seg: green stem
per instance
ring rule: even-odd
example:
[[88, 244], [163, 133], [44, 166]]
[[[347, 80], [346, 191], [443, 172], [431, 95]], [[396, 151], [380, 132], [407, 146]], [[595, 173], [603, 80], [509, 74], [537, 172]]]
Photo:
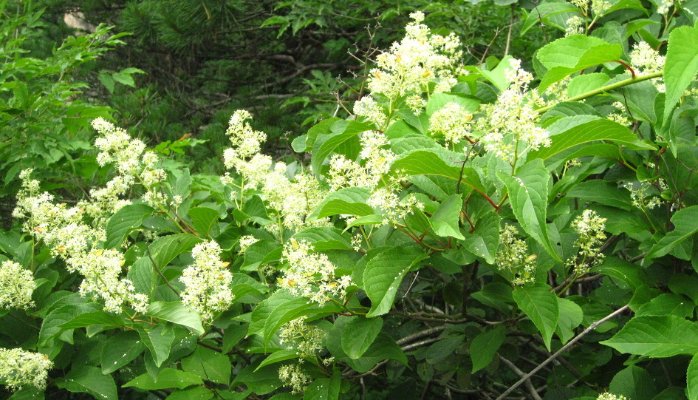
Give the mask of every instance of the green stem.
[[[639, 82], [651, 79], [662, 77], [663, 73], [662, 71], [653, 73], [635, 77], [636, 78], [630, 78], [589, 91], [565, 100], [565, 102], [570, 102], [582, 100], [590, 97], [626, 86]], [[557, 104], [547, 106], [536, 109], [539, 114], [545, 112], [552, 108]]]

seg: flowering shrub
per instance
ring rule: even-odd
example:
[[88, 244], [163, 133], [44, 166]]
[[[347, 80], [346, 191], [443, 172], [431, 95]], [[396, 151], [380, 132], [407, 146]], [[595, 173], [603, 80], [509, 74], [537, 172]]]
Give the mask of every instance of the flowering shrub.
[[[17, 397], [85, 393], [96, 398], [238, 399], [242, 398], [309, 399], [422, 397], [427, 398], [533, 398], [624, 399], [698, 398], [698, 325], [694, 319], [698, 288], [694, 234], [698, 231], [695, 74], [698, 69], [697, 31], [691, 9], [675, 4], [555, 2], [541, 4], [528, 15], [567, 34], [539, 48], [533, 59], [537, 78], [509, 55], [489, 67], [461, 65], [463, 46], [454, 35], [438, 35], [423, 23], [423, 13], [414, 13], [404, 38], [379, 55], [366, 83], [369, 92], [355, 102], [351, 117], [326, 119], [292, 142], [302, 161], [279, 162], [263, 152], [266, 134], [254, 128], [252, 114], [241, 109], [232, 115], [226, 132], [231, 146], [220, 153], [227, 170], [223, 176], [193, 175], [185, 168], [148, 150], [143, 142], [102, 118], [94, 120], [96, 161], [110, 179], [74, 204], [65, 204], [24, 169], [14, 217], [22, 223], [22, 235], [5, 234], [0, 247], [7, 257], [1, 268], [0, 382]], [[652, 19], [634, 18], [652, 12]]]

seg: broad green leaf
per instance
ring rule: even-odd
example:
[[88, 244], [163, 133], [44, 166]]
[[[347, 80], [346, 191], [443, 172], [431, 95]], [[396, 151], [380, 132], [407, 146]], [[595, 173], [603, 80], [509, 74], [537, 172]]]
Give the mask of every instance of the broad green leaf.
[[594, 271], [623, 282], [627, 285], [633, 288], [637, 288], [646, 285], [647, 279], [644, 270], [639, 265], [632, 264], [617, 257], [607, 257], [602, 264], [594, 269]]
[[610, 382], [609, 391], [615, 394], [627, 396], [625, 398], [636, 400], [652, 400], [657, 391], [656, 390], [653, 377], [644, 369], [634, 365], [631, 365], [617, 373]]
[[158, 301], [150, 304], [148, 308], [148, 315], [163, 320], [187, 327], [200, 335], [205, 332], [201, 322], [200, 315], [184, 306], [181, 301], [166, 302]]
[[123, 207], [112, 216], [107, 223], [106, 233], [107, 237], [105, 243], [105, 248], [113, 248], [119, 246], [127, 236], [131, 230], [140, 226], [146, 218], [153, 214], [153, 209], [147, 205], [143, 204], [131, 204]]
[[698, 400], [698, 353], [692, 357], [692, 358], [687, 369], [687, 392], [688, 400]]
[[[551, 136], [551, 145], [529, 153], [527, 159], [547, 159], [566, 150], [586, 143], [603, 140], [612, 142], [632, 149], [641, 150], [651, 150], [655, 147], [640, 140], [637, 135], [627, 128], [615, 122], [602, 118], [589, 116], [576, 116], [557, 121], [549, 128], [553, 129], [562, 124], [571, 124], [569, 129], [563, 130], [559, 133]], [[586, 121], [578, 125], [569, 123], [583, 117]]]
[[299, 353], [295, 350], [282, 349], [274, 352], [267, 357], [256, 367], [255, 371], [256, 371], [267, 366], [285, 361], [299, 358]]
[[450, 103], [455, 103], [461, 106], [466, 111], [472, 113], [478, 110], [479, 105], [479, 101], [474, 99], [446, 93], [435, 93], [430, 96], [426, 106], [426, 114], [430, 116], [434, 113]]
[[462, 240], [465, 239], [460, 230], [459, 221], [460, 223], [460, 214], [463, 204], [462, 196], [456, 194], [448, 196], [440, 205], [439, 208], [435, 211], [430, 220], [433, 230], [438, 236], [445, 237], [451, 237]]
[[481, 193], [485, 191], [476, 171], [469, 167], [465, 167], [461, 164], [457, 164], [452, 160], [447, 160], [446, 155], [441, 153], [436, 150], [425, 149], [408, 152], [396, 159], [391, 166], [391, 172], [409, 175], [431, 175], [444, 177], [459, 182], [464, 186], [468, 186]]
[[60, 326], [63, 329], [73, 329], [87, 327], [94, 325], [100, 325], [106, 328], [112, 328], [124, 326], [124, 320], [120, 317], [116, 315], [107, 313], [103, 311], [93, 311], [95, 312], [86, 313], [79, 315]]
[[427, 256], [421, 251], [411, 246], [409, 247], [393, 247], [383, 251], [374, 257], [370, 259], [366, 265], [363, 275], [364, 290], [372, 303], [371, 310], [367, 313], [366, 317], [374, 317], [388, 313], [392, 307], [393, 302], [398, 289], [404, 277], [411, 268]]
[[698, 353], [698, 324], [676, 316], [644, 316], [636, 317], [627, 322], [623, 328], [611, 338], [600, 343], [613, 348], [622, 353], [641, 355], [653, 358], [661, 358], [670, 357], [681, 354], [692, 355]]
[[499, 174], [500, 178], [506, 186], [509, 194], [509, 199], [514, 215], [523, 229], [527, 233], [543, 246], [546, 251], [556, 260], [560, 260], [556, 250], [549, 240], [546, 225], [548, 198], [548, 183], [550, 176], [542, 160], [537, 159], [527, 163], [520, 167], [515, 177]]
[[212, 350], [198, 346], [192, 355], [181, 360], [182, 370], [193, 373], [205, 380], [220, 384], [228, 385], [231, 375], [231, 361], [226, 355]]
[[653, 246], [645, 257], [648, 260], [666, 255], [682, 242], [694, 236], [698, 231], [698, 206], [689, 206], [678, 211], [671, 217], [671, 221], [674, 226], [673, 230], [669, 232], [664, 236]]
[[567, 343], [574, 335], [574, 329], [580, 325], [583, 321], [583, 309], [573, 301], [563, 298], [558, 298], [559, 317], [558, 324], [556, 331], [562, 343]]
[[379, 334], [382, 328], [383, 324], [382, 318], [371, 318], [353, 317], [344, 327], [341, 337], [341, 346], [343, 351], [352, 359], [358, 359], [366, 352]]
[[328, 378], [319, 378], [309, 385], [304, 394], [303, 400], [337, 400], [340, 398], [341, 380], [341, 374], [338, 370], [334, 370], [332, 376]]
[[604, 73], [591, 73], [577, 76], [571, 79], [567, 87], [567, 95], [570, 97], [574, 97], [599, 88], [609, 83], [610, 77]]
[[232, 386], [243, 384], [250, 390], [259, 395], [263, 395], [272, 392], [281, 386], [278, 376], [278, 367], [274, 365], [271, 365], [255, 371], [255, 365], [249, 365], [241, 370], [236, 375]]
[[169, 356], [171, 348], [175, 338], [175, 335], [172, 327], [164, 324], [159, 324], [152, 328], [139, 328], [138, 332], [143, 344], [147, 347], [156, 366], [161, 366], [166, 361]]
[[113, 400], [117, 400], [118, 398], [116, 385], [111, 375], [104, 375], [99, 368], [86, 365], [80, 365], [75, 367], [61, 380], [57, 384], [58, 387], [65, 389], [73, 393], [87, 393], [98, 399]]
[[266, 322], [273, 310], [282, 305], [297, 307], [302, 308], [308, 303], [305, 299], [293, 296], [287, 290], [277, 290], [264, 300], [256, 305], [252, 313], [247, 335], [259, 334], [263, 336], [263, 333]]
[[487, 330], [477, 335], [470, 344], [469, 349], [470, 355], [472, 362], [472, 374], [487, 367], [492, 361], [496, 353], [505, 340], [506, 335], [506, 331], [502, 325], [500, 325], [492, 329]]
[[548, 350], [550, 350], [552, 336], [558, 324], [559, 316], [559, 306], [557, 296], [551, 292], [548, 286], [543, 285], [539, 286], [525, 286], [517, 288], [513, 291], [513, 297], [520, 310], [524, 312], [534, 324], [541, 334]]
[[629, 191], [625, 190], [621, 190], [618, 186], [597, 178], [596, 180], [588, 180], [577, 184], [567, 192], [567, 197], [579, 198], [583, 200], [631, 211], [632, 207]]
[[467, 236], [463, 244], [464, 248], [473, 254], [483, 259], [489, 264], [494, 264], [496, 251], [499, 244], [500, 224], [500, 217], [496, 212], [492, 211], [479, 219], [476, 223], [474, 232]]
[[317, 137], [313, 145], [311, 165], [313, 170], [316, 174], [320, 173], [322, 165], [329, 155], [331, 154], [341, 146], [352, 141], [356, 142], [357, 149], [358, 151], [358, 137], [360, 133], [371, 129], [371, 125], [356, 121], [349, 121], [341, 120], [332, 125], [333, 132], [329, 134]]
[[219, 217], [218, 211], [207, 207], [196, 207], [189, 210], [188, 214], [191, 219], [194, 228], [199, 235], [206, 237], [210, 237]]
[[293, 235], [293, 238], [300, 241], [306, 241], [312, 244], [314, 250], [319, 252], [331, 250], [352, 250], [351, 242], [346, 237], [342, 236], [341, 231], [335, 228], [325, 227], [313, 227], [301, 231]]
[[689, 86], [693, 82], [698, 70], [698, 48], [695, 43], [698, 43], [698, 26], [691, 27], [687, 26], [683, 26], [672, 30], [669, 36], [667, 52], [664, 71], [664, 81], [666, 85], [666, 94], [664, 108], [664, 120], [667, 120], [673, 109]]
[[636, 311], [636, 316], [663, 316], [672, 315], [684, 318], [688, 318], [692, 317], [694, 309], [694, 304], [683, 297], [683, 296], [672, 293], [662, 293], [648, 302], [639, 307]]
[[539, 86], [541, 90], [575, 72], [611, 61], [619, 60], [623, 51], [619, 44], [611, 44], [602, 39], [578, 34], [565, 37], [552, 42], [539, 49], [536, 56], [543, 66], [548, 69]]
[[508, 88], [511, 82], [507, 78], [507, 72], [513, 69], [511, 62], [514, 58], [510, 56], [505, 56], [497, 65], [494, 69], [488, 70], [484, 68], [480, 68], [479, 70], [483, 77], [487, 79], [491, 83], [499, 90], [502, 91]]
[[123, 387], [131, 387], [149, 391], [174, 388], [179, 389], [183, 389], [195, 385], [202, 385], [203, 383], [202, 379], [196, 374], [172, 368], [163, 368], [158, 374], [156, 379], [152, 378], [149, 373], [145, 373], [135, 378], [123, 385]]
[[194, 246], [202, 240], [193, 235], [181, 233], [162, 237], [157, 239], [149, 246], [148, 255], [155, 263], [157, 268], [161, 269], [166, 266], [180, 254], [191, 251]]
[[210, 390], [202, 386], [181, 390], [177, 390], [171, 393], [165, 400], [209, 400], [214, 398], [214, 393]]
[[373, 214], [373, 208], [366, 203], [370, 195], [368, 190], [361, 188], [344, 188], [329, 194], [315, 209], [311, 214], [309, 218], [323, 218], [334, 215], [350, 215], [363, 216]]
[[108, 343], [103, 347], [101, 355], [101, 369], [103, 374], [109, 374], [130, 363], [144, 351], [145, 347], [138, 335], [132, 331], [125, 331], [117, 334], [108, 339]]
[[564, 32], [566, 22], [570, 17], [581, 14], [579, 8], [568, 2], [564, 1], [545, 1], [526, 14], [526, 17], [520, 31], [521, 37], [532, 27], [540, 23], [558, 28]]
[[127, 277], [133, 284], [136, 292], [145, 294], [150, 297], [157, 284], [158, 277], [155, 274], [153, 264], [148, 256], [139, 257], [128, 270]]

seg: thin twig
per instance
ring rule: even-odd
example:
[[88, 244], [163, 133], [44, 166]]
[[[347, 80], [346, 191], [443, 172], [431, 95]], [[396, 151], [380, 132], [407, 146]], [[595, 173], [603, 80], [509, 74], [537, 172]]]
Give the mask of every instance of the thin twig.
[[[500, 355], [499, 356], [500, 360], [506, 364], [512, 371], [522, 378], [527, 375], [515, 365], [511, 361]], [[525, 385], [529, 391], [534, 400], [542, 400], [536, 389], [531, 382], [529, 377], [525, 380]]]
[[595, 329], [603, 323], [615, 317], [628, 309], [628, 304], [611, 313], [605, 317], [592, 323], [592, 324], [579, 334], [572, 339], [565, 345], [520, 379], [499, 396], [496, 400], [502, 400], [522, 384], [526, 382], [530, 377], [534, 375], [549, 363], [555, 359], [572, 346], [583, 337]]

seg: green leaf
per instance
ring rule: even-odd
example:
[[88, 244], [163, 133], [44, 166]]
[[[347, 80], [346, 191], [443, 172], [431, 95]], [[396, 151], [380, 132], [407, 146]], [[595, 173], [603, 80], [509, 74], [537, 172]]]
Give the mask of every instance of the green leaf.
[[172, 327], [164, 324], [159, 324], [152, 328], [139, 328], [138, 332], [143, 344], [147, 347], [156, 366], [160, 367], [165, 362], [169, 356], [171, 348], [175, 338], [175, 335]]
[[366, 203], [370, 195], [368, 190], [361, 188], [344, 188], [330, 193], [315, 209], [309, 217], [312, 218], [324, 218], [329, 216], [341, 214], [363, 216], [373, 214], [373, 208]]
[[146, 218], [152, 215], [153, 209], [145, 204], [131, 204], [121, 208], [111, 217], [107, 223], [106, 232], [107, 237], [105, 243], [105, 248], [113, 248], [119, 246], [127, 236], [131, 230], [140, 226]]
[[455, 103], [461, 106], [466, 111], [472, 113], [478, 110], [479, 105], [479, 101], [474, 99], [446, 93], [435, 93], [430, 96], [426, 106], [426, 114], [430, 116], [434, 113], [450, 103]]
[[202, 386], [198, 386], [187, 389], [181, 390], [177, 390], [171, 393], [165, 400], [208, 400], [214, 398], [214, 393], [210, 390]]
[[503, 326], [500, 325], [492, 329], [485, 331], [477, 335], [470, 344], [469, 349], [472, 362], [472, 374], [487, 367], [492, 361], [496, 353], [505, 340], [506, 335], [506, 331]]
[[340, 120], [332, 125], [332, 133], [326, 135], [318, 136], [315, 141], [313, 147], [311, 163], [313, 171], [319, 175], [322, 165], [327, 157], [341, 146], [351, 142], [353, 140], [358, 147], [358, 137], [360, 133], [371, 129], [371, 125], [363, 122]]
[[231, 375], [231, 361], [227, 356], [218, 352], [198, 346], [193, 354], [186, 358], [182, 359], [181, 364], [184, 371], [193, 373], [201, 377], [202, 379], [216, 383], [227, 385], [229, 383]]
[[449, 195], [440, 205], [439, 208], [435, 211], [430, 220], [433, 230], [438, 236], [445, 237], [451, 237], [463, 240], [466, 238], [461, 233], [459, 224], [460, 220], [460, 213], [462, 208], [463, 202], [461, 195], [457, 194]]
[[617, 186], [598, 178], [597, 180], [588, 180], [577, 184], [567, 193], [567, 197], [578, 198], [583, 200], [618, 208], [625, 210], [631, 210], [633, 209], [629, 191], [621, 190]]
[[622, 54], [622, 47], [618, 44], [611, 44], [600, 38], [581, 35], [572, 35], [554, 41], [539, 49], [536, 56], [542, 65], [548, 69], [539, 86], [539, 90], [543, 90], [552, 84], [575, 72], [611, 61], [619, 60]]
[[168, 302], [158, 301], [150, 304], [148, 308], [148, 315], [163, 320], [187, 327], [194, 331], [199, 335], [203, 334], [205, 331], [202, 325], [200, 317], [197, 313], [184, 306], [181, 301], [176, 301]]
[[128, 364], [141, 354], [145, 348], [137, 333], [130, 331], [121, 332], [109, 338], [108, 343], [103, 347], [100, 360], [102, 373], [109, 374]]
[[193, 235], [181, 233], [162, 237], [155, 240], [149, 247], [149, 255], [156, 264], [156, 268], [161, 269], [166, 266], [180, 254], [191, 251], [194, 246], [202, 240]]
[[382, 318], [369, 318], [355, 317], [347, 322], [342, 332], [341, 341], [342, 350], [352, 359], [358, 359], [366, 352], [379, 334], [382, 328], [383, 324]]
[[314, 250], [320, 252], [331, 250], [352, 250], [351, 242], [341, 234], [339, 229], [327, 227], [314, 227], [312, 228], [305, 229], [293, 235], [293, 238], [299, 241], [306, 241], [312, 244]]
[[65, 377], [57, 383], [58, 387], [65, 389], [73, 393], [87, 393], [98, 399], [113, 400], [117, 400], [118, 398], [116, 385], [111, 375], [104, 375], [99, 368], [85, 365], [80, 365], [70, 371]]
[[610, 382], [609, 391], [615, 394], [627, 396], [625, 398], [636, 400], [650, 400], [654, 398], [656, 390], [652, 376], [644, 369], [634, 365], [631, 365], [617, 373]]
[[183, 389], [195, 385], [202, 385], [203, 383], [202, 379], [197, 374], [171, 368], [165, 368], [160, 371], [155, 379], [151, 377], [149, 373], [145, 373], [135, 378], [123, 385], [123, 387], [131, 387], [148, 391], [175, 388], [178, 389]]
[[698, 400], [698, 353], [692, 357], [692, 358], [688, 366], [687, 371], [687, 392], [688, 400]]
[[678, 211], [671, 217], [671, 221], [675, 228], [662, 237], [650, 250], [645, 257], [645, 260], [648, 260], [666, 255], [682, 242], [694, 236], [698, 231], [698, 206], [689, 206]]
[[[627, 128], [615, 122], [602, 118], [591, 116], [574, 116], [561, 119], [556, 122], [547, 129], [551, 130], [556, 129], [560, 132], [551, 136], [551, 145], [529, 153], [527, 159], [547, 159], [564, 151], [573, 147], [587, 143], [601, 140], [608, 141], [633, 149], [640, 150], [651, 150], [655, 147], [639, 140], [636, 134]], [[566, 125], [570, 125], [569, 129], [560, 129], [560, 127]], [[575, 124], [574, 121], [579, 121], [583, 123]]]
[[532, 27], [540, 23], [558, 28], [563, 31], [565, 30], [565, 22], [572, 16], [579, 15], [579, 8], [566, 1], [545, 1], [526, 14], [527, 16], [521, 28], [520, 35], [522, 36]]
[[340, 396], [341, 382], [341, 373], [335, 369], [331, 377], [327, 378], [319, 378], [309, 385], [305, 391], [303, 399], [306, 400], [338, 400]]
[[685, 91], [693, 81], [698, 71], [698, 49], [695, 44], [698, 43], [698, 26], [691, 27], [683, 26], [675, 29], [670, 33], [669, 38], [664, 71], [664, 81], [666, 85], [666, 94], [664, 108], [664, 119], [666, 122], [674, 107], [679, 101]]
[[283, 349], [275, 351], [266, 358], [256, 367], [255, 371], [270, 365], [285, 361], [299, 358], [298, 352], [294, 350]]
[[475, 231], [470, 235], [468, 235], [463, 243], [464, 248], [473, 254], [484, 259], [486, 263], [493, 265], [495, 262], [495, 256], [497, 248], [499, 244], [500, 224], [500, 216], [493, 211], [488, 213], [483, 217], [478, 220], [475, 226]]
[[364, 290], [372, 303], [370, 311], [365, 315], [368, 317], [373, 317], [385, 314], [390, 311], [397, 291], [404, 277], [411, 268], [426, 257], [423, 252], [413, 247], [393, 247], [379, 253], [374, 257], [370, 259], [366, 265], [363, 275]]
[[613, 337], [600, 343], [613, 348], [622, 353], [641, 355], [653, 358], [671, 357], [679, 354], [692, 355], [698, 353], [698, 324], [673, 315], [667, 316], [642, 316], [633, 318]]
[[193, 227], [195, 228], [196, 232], [205, 237], [209, 237], [218, 220], [219, 215], [217, 211], [211, 208], [205, 207], [196, 207], [189, 210], [188, 214], [191, 219]]
[[560, 261], [557, 251], [552, 245], [548, 237], [546, 224], [548, 199], [548, 183], [550, 176], [542, 160], [536, 159], [521, 166], [515, 177], [501, 174], [499, 176], [506, 186], [509, 194], [509, 199], [514, 215], [525, 232], [535, 239], [555, 260]]
[[573, 301], [563, 298], [558, 298], [559, 316], [557, 331], [558, 336], [563, 344], [568, 342], [574, 335], [574, 329], [580, 325], [583, 321], [583, 316], [584, 316], [582, 308]]
[[558, 324], [559, 314], [559, 306], [557, 296], [551, 292], [549, 286], [525, 286], [517, 288], [513, 291], [513, 297], [520, 310], [521, 310], [529, 317], [541, 334], [548, 351], [550, 350], [552, 336]]
[[399, 171], [407, 175], [432, 175], [443, 176], [454, 180], [458, 180], [460, 176], [460, 167], [444, 159], [437, 151], [429, 149], [423, 149], [419, 150], [415, 150], [405, 153], [395, 160], [391, 166], [391, 171], [395, 172]]

